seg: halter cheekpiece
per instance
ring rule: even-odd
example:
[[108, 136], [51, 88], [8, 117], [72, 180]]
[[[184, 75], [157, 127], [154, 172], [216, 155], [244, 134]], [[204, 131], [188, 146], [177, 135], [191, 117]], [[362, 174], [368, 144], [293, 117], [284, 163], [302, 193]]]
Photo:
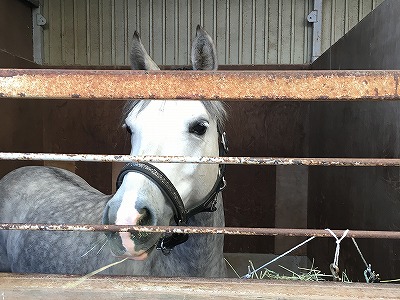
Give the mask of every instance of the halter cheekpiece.
[[[216, 182], [211, 190], [199, 205], [187, 211], [179, 193], [173, 184], [163, 172], [150, 163], [140, 162], [132, 162], [125, 165], [117, 177], [116, 184], [117, 189], [120, 187], [126, 174], [133, 172], [139, 173], [145, 176], [158, 186], [163, 194], [169, 201], [172, 207], [176, 224], [177, 225], [186, 225], [188, 219], [197, 214], [203, 212], [213, 212], [218, 208], [216, 207], [218, 194], [226, 187], [226, 182], [224, 177], [225, 171], [225, 165], [223, 164], [219, 165], [219, 173]], [[157, 249], [162, 251], [165, 254], [169, 254], [174, 247], [187, 241], [189, 236], [188, 234], [174, 233], [160, 239], [157, 244]], [[228, 149], [226, 136], [226, 132], [221, 132], [218, 125], [219, 140], [219, 152], [220, 156], [226, 155]]]

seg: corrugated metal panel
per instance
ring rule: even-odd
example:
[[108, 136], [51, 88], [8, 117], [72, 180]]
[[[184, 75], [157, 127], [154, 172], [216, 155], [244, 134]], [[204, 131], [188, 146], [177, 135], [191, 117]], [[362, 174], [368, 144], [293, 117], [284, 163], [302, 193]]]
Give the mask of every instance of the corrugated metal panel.
[[325, 51], [360, 21], [375, 8], [385, 0], [323, 0], [323, 12], [322, 45], [322, 52]]
[[[306, 17], [313, 7], [313, 0], [127, 0], [43, 0], [43, 13], [49, 22], [44, 32], [44, 63], [51, 65], [129, 65], [129, 52], [132, 34], [136, 29], [141, 33], [145, 47], [158, 64], [168, 65], [189, 64], [191, 43], [196, 25], [202, 24], [215, 40], [220, 64], [298, 64], [310, 62], [312, 37], [312, 26], [306, 22]], [[323, 0], [322, 52], [326, 50], [379, 4], [384, 0]]]
[[57, 65], [128, 65], [131, 37], [135, 29], [141, 33], [145, 47], [158, 64], [174, 65], [179, 64], [189, 64], [191, 43], [196, 25], [201, 24], [215, 38], [220, 64], [285, 64], [310, 62], [311, 28], [304, 20], [312, 7], [312, 0], [149, 0], [43, 0], [43, 13], [49, 22], [44, 32], [45, 56], [44, 64]]

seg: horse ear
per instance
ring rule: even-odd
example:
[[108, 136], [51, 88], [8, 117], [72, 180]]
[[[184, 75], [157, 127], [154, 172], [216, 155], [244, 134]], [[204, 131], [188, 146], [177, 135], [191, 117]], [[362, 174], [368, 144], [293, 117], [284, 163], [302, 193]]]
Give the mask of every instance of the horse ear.
[[192, 47], [192, 56], [191, 54], [193, 69], [196, 70], [215, 70], [218, 68], [218, 64], [217, 59], [215, 46], [213, 41], [209, 34], [199, 25], [197, 25], [196, 32], [196, 36], [193, 42]]
[[131, 63], [131, 68], [134, 70], [159, 70], [159, 68], [155, 62], [151, 59], [144, 47], [142, 43], [138, 32], [136, 31], [135, 30], [133, 37], [132, 47], [130, 55]]

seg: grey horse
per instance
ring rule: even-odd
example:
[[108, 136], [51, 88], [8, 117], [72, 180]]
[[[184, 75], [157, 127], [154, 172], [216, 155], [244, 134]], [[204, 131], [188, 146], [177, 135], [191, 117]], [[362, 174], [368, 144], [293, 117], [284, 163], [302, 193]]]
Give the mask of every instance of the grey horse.
[[[223, 202], [220, 192], [224, 185], [222, 166], [188, 163], [158, 164], [131, 163], [124, 167], [118, 179], [119, 188], [114, 195], [106, 195], [90, 186], [81, 178], [66, 170], [50, 167], [23, 167], [9, 173], [0, 180], [0, 223], [114, 224], [121, 225], [157, 225], [224, 226]], [[103, 274], [158, 276], [182, 276], [225, 277], [226, 270], [223, 254], [223, 235], [193, 235], [189, 237], [181, 234], [167, 235], [156, 233], [127, 232], [123, 233], [83, 232], [14, 231], [0, 230], [0, 272], [85, 274], [127, 257], [124, 262], [104, 270]], [[125, 126], [131, 135], [132, 155], [218, 156], [221, 152], [222, 127], [226, 114], [222, 103], [203, 101], [169, 101], [128, 101], [125, 111]], [[192, 63], [195, 70], [217, 70], [217, 61], [213, 41], [204, 29], [198, 25], [192, 47]], [[157, 66], [147, 53], [137, 32], [134, 33], [131, 56], [132, 70], [158, 70]]]

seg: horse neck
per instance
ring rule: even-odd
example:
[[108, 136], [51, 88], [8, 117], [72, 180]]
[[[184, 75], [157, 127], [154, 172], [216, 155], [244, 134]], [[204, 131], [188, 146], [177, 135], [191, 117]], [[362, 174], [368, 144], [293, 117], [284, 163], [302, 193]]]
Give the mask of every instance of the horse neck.
[[[166, 257], [162, 255], [154, 256], [155, 262], [157, 269], [164, 267], [166, 269], [174, 265], [176, 269], [171, 273], [165, 272], [164, 276], [170, 276], [173, 274], [180, 276], [222, 277], [225, 277], [226, 273], [225, 263], [223, 257], [223, 235], [210, 234], [190, 235], [188, 241], [180, 245], [174, 249], [172, 254]], [[194, 226], [217, 227], [224, 227], [224, 213], [223, 209], [222, 196], [218, 196], [217, 210], [214, 212], [203, 212], [196, 215], [188, 220], [188, 226]]]

